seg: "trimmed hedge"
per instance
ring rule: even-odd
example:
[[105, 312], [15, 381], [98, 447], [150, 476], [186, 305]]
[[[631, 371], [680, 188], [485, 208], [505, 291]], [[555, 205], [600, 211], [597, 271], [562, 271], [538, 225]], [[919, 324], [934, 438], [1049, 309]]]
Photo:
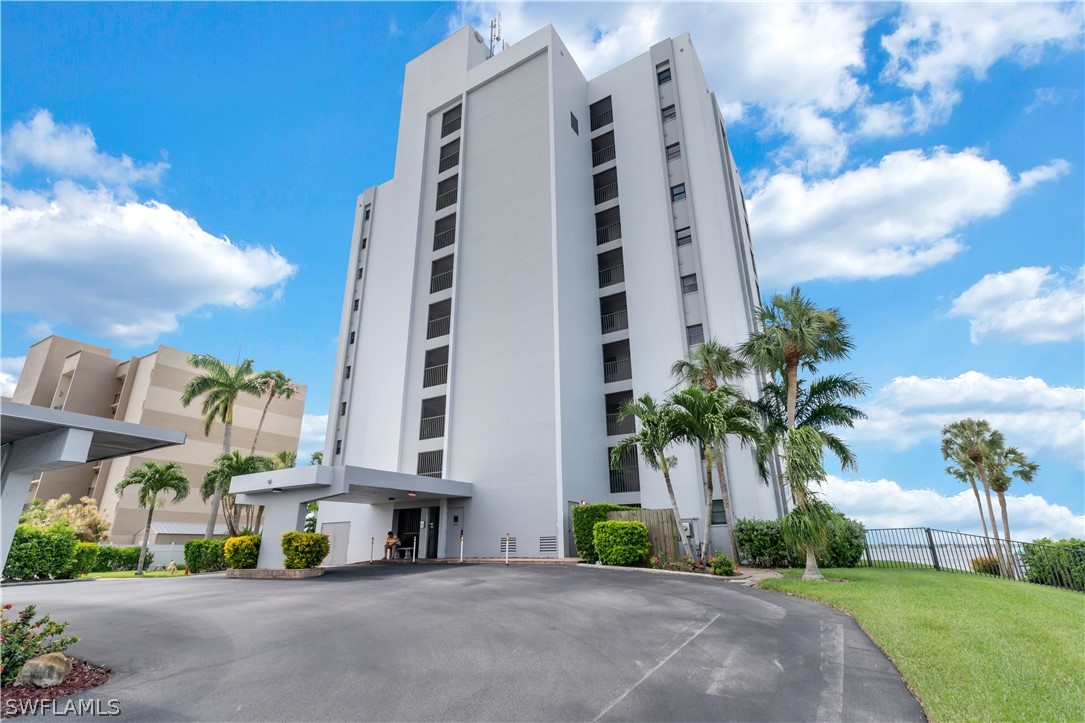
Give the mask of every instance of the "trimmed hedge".
[[[805, 558], [796, 555], [784, 544], [780, 528], [780, 522], [776, 520], [741, 519], [736, 522], [734, 534], [741, 562], [750, 566], [780, 568], [805, 566]], [[820, 566], [831, 568], [854, 568], [862, 558], [865, 547], [865, 529], [861, 523], [837, 513], [840, 519], [824, 553], [820, 554], [817, 559]]]
[[185, 564], [192, 574], [211, 571], [223, 570], [227, 567], [224, 555], [225, 540], [208, 539], [190, 540], [185, 543], [184, 554]]
[[1026, 567], [1026, 579], [1030, 582], [1065, 588], [1085, 592], [1085, 540], [1073, 538], [1057, 541], [1046, 538], [1041, 538], [1022, 546], [1022, 560]]
[[577, 506], [572, 508], [572, 520], [575, 544], [579, 557], [589, 563], [595, 563], [598, 559], [594, 545], [594, 527], [597, 522], [607, 521], [607, 512], [632, 509], [628, 507], [609, 503], [598, 503]]
[[259, 535], [245, 535], [226, 539], [224, 546], [224, 556], [227, 567], [235, 569], [251, 569], [256, 567], [258, 559], [261, 539]]
[[18, 580], [61, 578], [70, 576], [76, 564], [76, 541], [74, 531], [66, 523], [59, 521], [47, 527], [38, 527], [26, 524], [17, 526], [3, 572], [4, 578]]
[[640, 521], [613, 520], [597, 522], [593, 528], [593, 548], [600, 561], [605, 565], [626, 566], [643, 564], [650, 550], [647, 525]]
[[318, 567], [331, 550], [328, 534], [291, 531], [283, 534], [282, 539], [282, 548], [284, 555], [284, 564], [287, 569], [301, 569]]
[[96, 565], [99, 554], [99, 544], [91, 542], [78, 542], [77, 544], [73, 566], [71, 572], [72, 576], [80, 576], [85, 575], [93, 571]]
[[[137, 569], [141, 546], [127, 546], [123, 547], [111, 546], [99, 546], [97, 557], [92, 572], [133, 571]], [[148, 549], [144, 565], [145, 569], [151, 569], [153, 562], [153, 552]]]

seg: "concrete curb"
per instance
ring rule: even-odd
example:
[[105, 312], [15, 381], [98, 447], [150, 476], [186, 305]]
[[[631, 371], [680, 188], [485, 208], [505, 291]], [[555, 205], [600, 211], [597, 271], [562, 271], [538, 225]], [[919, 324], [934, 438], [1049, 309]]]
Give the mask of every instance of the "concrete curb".
[[4, 588], [11, 587], [35, 585], [43, 585], [69, 583], [88, 581], [95, 578], [82, 577], [81, 578], [48, 580], [14, 581], [3, 581], [0, 586]]
[[582, 563], [577, 567], [582, 567], [587, 569], [604, 570], [615, 570], [659, 574], [693, 577], [700, 579], [710, 579], [725, 582], [741, 583], [750, 580], [751, 576], [747, 574], [737, 574], [733, 576], [720, 576], [708, 573], [701, 573], [671, 570], [663, 570], [650, 568], [598, 565], [586, 563]]

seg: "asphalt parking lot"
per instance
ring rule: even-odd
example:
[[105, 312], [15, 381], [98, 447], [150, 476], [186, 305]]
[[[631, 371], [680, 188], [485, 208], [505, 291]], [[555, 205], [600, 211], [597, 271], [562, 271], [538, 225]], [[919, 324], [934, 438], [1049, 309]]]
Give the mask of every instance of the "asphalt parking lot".
[[117, 720], [148, 721], [612, 721], [923, 721], [923, 712], [888, 660], [850, 618], [823, 605], [767, 591], [686, 577], [568, 567], [406, 564], [339, 568], [310, 580], [229, 580], [220, 574], [191, 578], [117, 579], [5, 588], [4, 599], [18, 607], [33, 602], [83, 637], [68, 653], [114, 670], [111, 682], [78, 698], [117, 699], [121, 712]]

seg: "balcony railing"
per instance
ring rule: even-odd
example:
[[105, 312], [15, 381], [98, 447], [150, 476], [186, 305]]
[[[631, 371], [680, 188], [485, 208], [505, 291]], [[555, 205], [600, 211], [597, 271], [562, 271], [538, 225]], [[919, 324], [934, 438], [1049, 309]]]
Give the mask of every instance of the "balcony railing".
[[440, 317], [429, 321], [427, 329], [427, 339], [431, 339], [441, 337], [449, 334], [450, 328], [450, 315], [448, 316]]
[[595, 204], [600, 204], [618, 197], [618, 185], [616, 181], [614, 182], [595, 189]]
[[433, 471], [421, 471], [417, 473], [417, 476], [423, 476], [437, 478], [441, 478], [443, 473], [440, 469]]
[[610, 489], [611, 493], [637, 492], [640, 491], [639, 478], [639, 471], [637, 467], [632, 466], [616, 469], [610, 469]]
[[424, 368], [423, 387], [431, 387], [445, 384], [447, 381], [448, 367], [447, 363]]
[[631, 379], [631, 363], [629, 358], [604, 363], [603, 367], [605, 383], [609, 383]]
[[439, 438], [444, 436], [445, 424], [445, 415], [422, 418], [420, 425], [420, 440]]
[[599, 129], [613, 122], [613, 110], [608, 110], [590, 118], [590, 126], [592, 131]]
[[610, 413], [606, 415], [607, 419], [607, 432], [608, 436], [627, 434], [631, 434], [635, 432], [635, 419], [631, 414], [624, 419], [619, 421], [620, 413]]
[[459, 153], [458, 151], [450, 155], [442, 158], [439, 160], [439, 172], [443, 172], [454, 167], [458, 164], [459, 157]]
[[627, 314], [627, 310], [623, 309], [618, 311], [607, 314], [601, 315], [601, 334], [607, 334], [627, 329], [628, 327]]
[[625, 282], [624, 271], [624, 264], [619, 264], [599, 271], [599, 288]]
[[592, 156], [593, 166], [597, 166], [615, 159], [615, 145], [611, 145], [593, 152]]
[[453, 281], [453, 271], [449, 269], [449, 271], [434, 275], [431, 278], [430, 293], [434, 293], [451, 288]]
[[435, 234], [434, 239], [433, 250], [438, 250], [444, 248], [453, 244], [455, 240], [455, 229], [449, 229]]
[[442, 127], [441, 136], [444, 137], [460, 129], [462, 122], [462, 116], [460, 116], [443, 123]]
[[622, 239], [621, 222], [616, 222], [597, 229], [597, 245], [601, 245], [613, 241]]
[[458, 187], [446, 192], [438, 195], [436, 199], [436, 210], [441, 210], [450, 206], [456, 203], [458, 195]]

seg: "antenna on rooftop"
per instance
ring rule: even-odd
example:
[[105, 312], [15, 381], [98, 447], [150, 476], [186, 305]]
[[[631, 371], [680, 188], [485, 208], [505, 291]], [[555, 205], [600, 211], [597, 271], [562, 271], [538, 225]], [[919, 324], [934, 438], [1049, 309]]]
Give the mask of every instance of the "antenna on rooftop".
[[489, 57], [493, 57], [498, 43], [502, 41], [501, 34], [501, 14], [499, 11], [496, 17], [490, 23]]

